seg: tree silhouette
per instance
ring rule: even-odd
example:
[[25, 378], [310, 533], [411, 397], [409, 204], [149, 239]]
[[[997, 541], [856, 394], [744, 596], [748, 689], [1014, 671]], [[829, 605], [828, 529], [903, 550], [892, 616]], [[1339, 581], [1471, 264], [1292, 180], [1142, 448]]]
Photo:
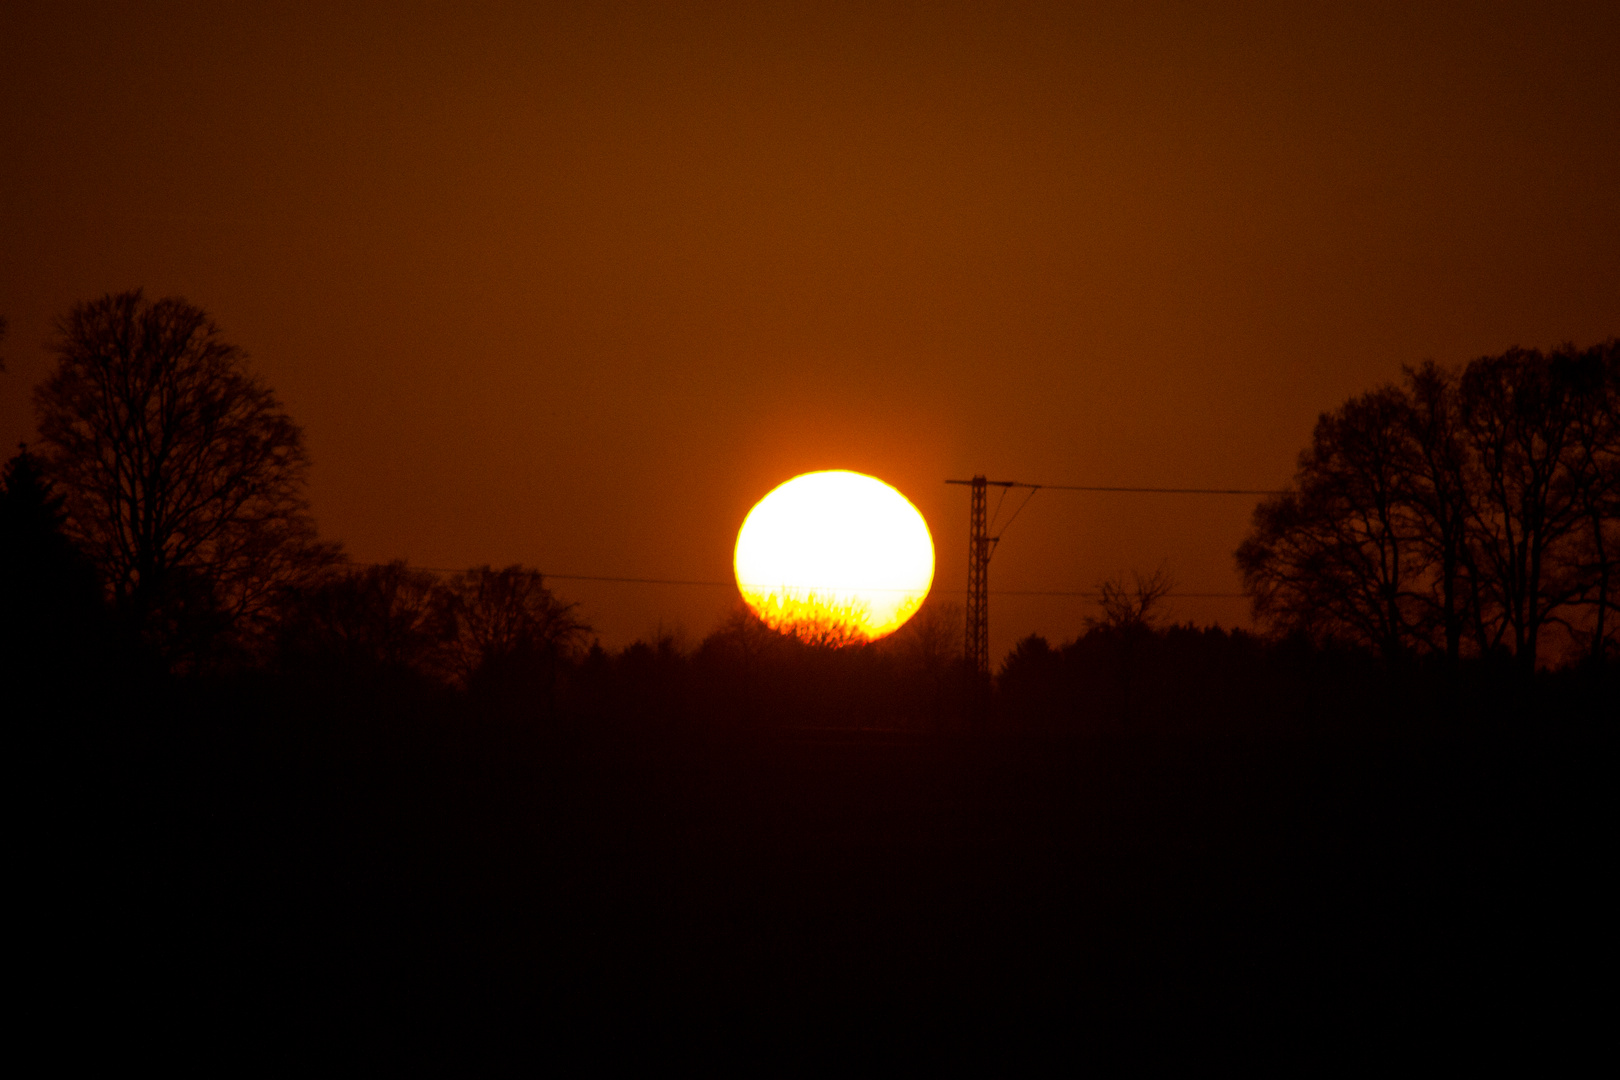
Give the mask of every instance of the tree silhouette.
[[930, 593], [914, 615], [896, 632], [883, 641], [886, 648], [896, 651], [912, 666], [935, 680], [941, 678], [962, 664], [964, 627], [962, 605], [954, 601], [943, 599], [937, 591]]
[[120, 613], [174, 666], [194, 665], [222, 644], [251, 645], [261, 639], [280, 596], [332, 561], [336, 549], [317, 543], [305, 496], [306, 457], [301, 430], [286, 416], [272, 392], [244, 367], [245, 353], [224, 341], [206, 313], [176, 297], [148, 303], [137, 289], [77, 305], [56, 324], [56, 369], [34, 394], [47, 471], [64, 495], [69, 533], [95, 562]]
[[1140, 572], [1132, 571], [1132, 583], [1127, 584], [1123, 572], [1101, 582], [1098, 587], [1102, 616], [1089, 616], [1084, 620], [1088, 636], [1103, 644], [1112, 657], [1112, 675], [1118, 686], [1120, 697], [1120, 717], [1126, 721], [1133, 718], [1141, 655], [1144, 647], [1153, 637], [1159, 604], [1175, 585], [1167, 565], [1163, 565], [1145, 578]]
[[1257, 616], [1331, 638], [1349, 639], [1371, 645], [1390, 657], [1410, 647], [1413, 627], [1409, 595], [1420, 560], [1420, 536], [1407, 509], [1408, 454], [1405, 403], [1398, 389], [1387, 387], [1358, 397], [1318, 420], [1310, 449], [1301, 454], [1294, 492], [1269, 499], [1256, 510], [1256, 530], [1236, 555], [1246, 584], [1255, 598]]
[[1098, 584], [1099, 602], [1103, 612], [1100, 617], [1088, 616], [1085, 621], [1086, 628], [1121, 632], [1151, 629], [1157, 618], [1156, 607], [1175, 585], [1167, 566], [1162, 565], [1146, 578], [1139, 572], [1132, 571], [1133, 584], [1127, 585], [1123, 572]]
[[456, 625], [454, 597], [431, 572], [412, 569], [400, 560], [383, 565], [362, 567], [334, 574], [303, 592], [280, 628], [280, 648], [283, 664], [339, 669], [347, 673], [404, 672], [439, 680], [452, 673]]
[[449, 586], [457, 627], [451, 651], [451, 662], [458, 680], [465, 686], [497, 682], [522, 682], [550, 698], [559, 661], [574, 659], [582, 652], [589, 628], [578, 616], [577, 604], [561, 602], [544, 584], [542, 573], [515, 564], [497, 571], [486, 565], [465, 572]]
[[783, 588], [764, 595], [753, 595], [751, 605], [762, 622], [779, 633], [790, 634], [807, 644], [840, 647], [862, 643], [868, 640], [863, 628], [869, 616], [869, 606], [864, 600], [816, 591]]
[[1557, 610], [1579, 593], [1579, 583], [1557, 548], [1582, 523], [1581, 507], [1569, 474], [1575, 413], [1569, 381], [1541, 352], [1515, 349], [1503, 355], [1475, 360], [1464, 372], [1461, 383], [1464, 434], [1472, 452], [1476, 478], [1472, 534], [1483, 586], [1499, 615], [1499, 626], [1512, 635], [1514, 653], [1524, 670], [1534, 669], [1541, 632]]
[[1455, 667], [1470, 612], [1478, 613], [1479, 598], [1468, 535], [1473, 496], [1469, 485], [1467, 448], [1464, 443], [1457, 376], [1431, 362], [1405, 372], [1405, 425], [1411, 443], [1406, 458], [1406, 483], [1401, 494], [1410, 501], [1417, 545], [1434, 571], [1429, 589], [1416, 594], [1427, 610], [1425, 621], [1438, 627], [1448, 665]]
[[1581, 352], [1568, 345], [1550, 355], [1519, 349], [1475, 360], [1458, 374], [1430, 364], [1406, 371], [1404, 386], [1383, 386], [1321, 416], [1290, 491], [1258, 506], [1252, 532], [1235, 554], [1258, 619], [1275, 631], [1372, 647], [1388, 658], [1426, 652], [1441, 653], [1454, 666], [1466, 641], [1479, 656], [1509, 648], [1524, 672], [1535, 669], [1544, 630], [1561, 626], [1580, 640], [1590, 635], [1590, 653], [1601, 665], [1612, 633], [1616, 554], [1620, 545], [1620, 422], [1615, 419], [1620, 373], [1614, 340]]
[[1610, 612], [1620, 613], [1616, 562], [1620, 557], [1620, 341], [1610, 340], [1580, 356], [1564, 359], [1575, 400], [1574, 421], [1571, 434], [1574, 486], [1582, 520], [1577, 554], [1586, 598], [1593, 611], [1589, 653], [1594, 664], [1605, 665], [1611, 637], [1620, 629], [1609, 617]]
[[4, 628], [0, 653], [7, 665], [24, 678], [38, 678], [41, 663], [55, 667], [84, 661], [79, 649], [96, 630], [100, 612], [100, 592], [94, 569], [65, 535], [62, 499], [44, 475], [38, 458], [24, 447], [0, 469], [0, 615]]

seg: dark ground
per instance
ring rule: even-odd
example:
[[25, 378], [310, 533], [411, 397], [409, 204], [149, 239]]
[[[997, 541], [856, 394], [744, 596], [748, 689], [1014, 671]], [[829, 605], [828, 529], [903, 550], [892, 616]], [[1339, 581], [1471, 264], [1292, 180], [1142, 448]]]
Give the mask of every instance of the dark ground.
[[1408, 1039], [1440, 1055], [1542, 1053], [1596, 1030], [1609, 979], [1609, 719], [1563, 700], [1553, 717], [1515, 706], [1516, 719], [1371, 717], [1363, 728], [1272, 730], [1236, 735], [1107, 731], [1071, 736], [704, 730], [701, 725], [481, 724], [448, 699], [360, 694], [310, 707], [296, 693], [268, 685], [257, 695], [189, 688], [154, 693], [144, 715], [82, 725], [72, 777], [43, 802], [77, 823], [67, 846], [40, 829], [49, 875], [45, 986], [105, 1028], [129, 1018], [141, 1041], [195, 1047], [205, 1031], [276, 1056], [334, 1040], [364, 1054], [431, 1041], [487, 1048], [494, 1033], [541, 1056], [583, 1041], [602, 1059], [659, 1048], [786, 1066], [877, 1035], [900, 1057], [988, 1053], [997, 1063], [1042, 1046], [1084, 1061], [1206, 1055], [1229, 1044], [1319, 1063], [1379, 1059]]

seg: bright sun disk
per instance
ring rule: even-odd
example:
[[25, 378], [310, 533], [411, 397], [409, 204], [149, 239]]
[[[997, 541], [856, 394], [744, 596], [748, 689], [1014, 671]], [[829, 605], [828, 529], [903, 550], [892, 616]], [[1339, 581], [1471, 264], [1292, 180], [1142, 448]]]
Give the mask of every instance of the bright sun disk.
[[775, 488], [749, 512], [738, 535], [734, 563], [739, 590], [750, 608], [768, 625], [808, 640], [841, 643], [876, 640], [898, 629], [917, 611], [931, 587], [935, 560], [931, 536], [922, 515], [899, 491], [875, 477], [839, 470], [803, 474]]

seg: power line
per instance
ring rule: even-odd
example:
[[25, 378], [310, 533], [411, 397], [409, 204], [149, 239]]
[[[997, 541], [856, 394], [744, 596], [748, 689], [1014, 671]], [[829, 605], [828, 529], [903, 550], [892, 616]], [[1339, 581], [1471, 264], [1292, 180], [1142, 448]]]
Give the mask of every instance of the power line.
[[[541, 576], [545, 579], [650, 584], [719, 587], [732, 587], [735, 582], [686, 579], [666, 579], [639, 577], [562, 574], [554, 574], [541, 571]], [[454, 568], [419, 566], [406, 564], [407, 568], [440, 574], [462, 574], [478, 568]], [[351, 564], [357, 566], [379, 568], [393, 564], [369, 562]]]
[[[1012, 596], [1101, 597], [1101, 590], [988, 590], [988, 595]], [[1199, 598], [1203, 599], [1218, 598], [1236, 599], [1247, 598], [1248, 594], [1228, 592], [1169, 592], [1160, 595], [1171, 598]]]
[[[1005, 531], [1027, 506], [1039, 489], [1038, 487], [1031, 486], [1024, 500], [1018, 506], [1006, 522], [1001, 525], [997, 535], [994, 539], [998, 542], [1000, 533]], [[996, 517], [999, 516], [999, 505]], [[992, 528], [995, 522], [992, 518]]]
[[[1291, 493], [1286, 489], [1178, 488], [1075, 485], [1029, 483], [1013, 481], [985, 481], [986, 485], [1007, 488], [1021, 488], [1086, 492], [1168, 494], [1227, 495], [1278, 495]], [[973, 480], [946, 479], [946, 484], [973, 485]]]
[[[566, 574], [541, 573], [542, 578], [551, 580], [730, 588], [735, 588], [737, 583], [733, 581]], [[1100, 590], [1026, 589], [1022, 590], [991, 590], [990, 595], [1019, 596], [1094, 597], [1101, 595]], [[1248, 594], [1213, 592], [1172, 592], [1163, 595], [1179, 598], [1245, 598]], [[450, 574], [463, 574], [467, 569], [415, 566], [409, 568], [433, 573]], [[355, 563], [359, 566], [378, 567], [391, 565], [383, 563]], [[906, 591], [902, 590], [885, 589], [868, 591]]]
[[545, 574], [542, 576], [555, 580], [565, 580], [624, 583], [719, 587], [733, 587], [736, 582], [675, 579], [665, 579], [591, 575]]

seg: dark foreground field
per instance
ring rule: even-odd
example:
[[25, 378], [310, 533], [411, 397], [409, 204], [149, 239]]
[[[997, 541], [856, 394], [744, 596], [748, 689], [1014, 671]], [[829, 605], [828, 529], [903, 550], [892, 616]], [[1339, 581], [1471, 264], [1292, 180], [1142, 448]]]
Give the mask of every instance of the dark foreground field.
[[1112, 730], [1072, 736], [711, 730], [700, 725], [481, 725], [441, 703], [356, 697], [311, 708], [270, 692], [250, 709], [191, 692], [152, 708], [138, 729], [84, 736], [96, 759], [54, 796], [84, 811], [58, 872], [59, 958], [47, 977], [91, 1018], [138, 1018], [141, 1037], [195, 1045], [201, 1031], [249, 1033], [267, 1054], [335, 1038], [364, 1049], [447, 1035], [479, 1046], [492, 1030], [530, 1041], [535, 1052], [584, 1039], [608, 1057], [667, 1044], [788, 1063], [815, 1045], [882, 1034], [905, 1053], [993, 1048], [1000, 1057], [1053, 1043], [1084, 1059], [1105, 1045], [1140, 1058], [1208, 1049], [1207, 1038], [1257, 1039], [1277, 1051], [1306, 1035], [1333, 1061], [1409, 1036], [1487, 1051], [1559, 1046], [1597, 1021], [1607, 963], [1595, 930], [1608, 922], [1608, 739], [1598, 714], [1563, 703], [1558, 715], [1423, 722], [1371, 717], [1364, 728], [1174, 735]]

